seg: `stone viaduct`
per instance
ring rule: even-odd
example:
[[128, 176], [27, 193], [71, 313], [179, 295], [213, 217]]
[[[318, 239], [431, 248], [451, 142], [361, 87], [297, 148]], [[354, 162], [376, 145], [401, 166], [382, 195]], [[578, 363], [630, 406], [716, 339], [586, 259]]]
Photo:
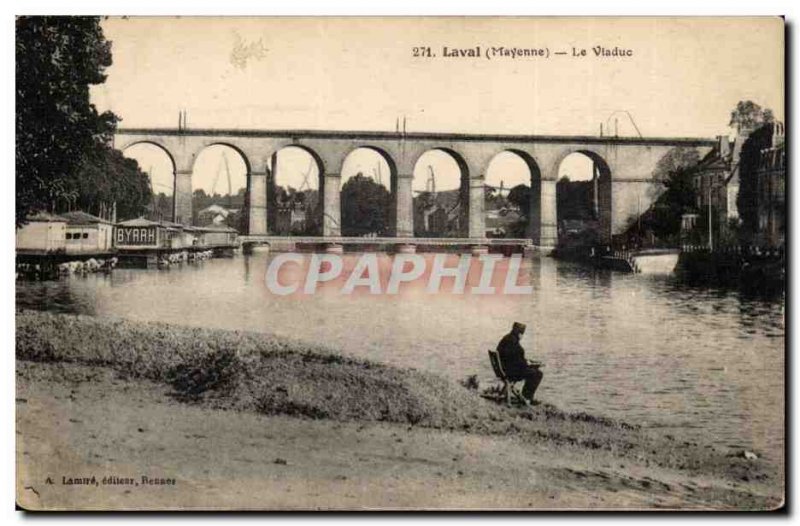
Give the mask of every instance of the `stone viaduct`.
[[570, 154], [580, 152], [592, 158], [599, 170], [597, 199], [603, 236], [607, 238], [624, 230], [630, 217], [649, 208], [657, 193], [652, 191], [656, 164], [673, 147], [696, 147], [702, 157], [714, 144], [714, 139], [680, 138], [642, 138], [620, 137], [367, 132], [354, 131], [201, 129], [136, 129], [118, 129], [114, 137], [115, 147], [122, 150], [136, 144], [149, 143], [164, 150], [172, 161], [175, 175], [174, 212], [176, 222], [190, 223], [192, 215], [192, 172], [196, 158], [204, 148], [213, 145], [225, 145], [237, 151], [242, 157], [247, 168], [249, 204], [249, 236], [267, 235], [267, 192], [272, 156], [282, 148], [292, 146], [304, 149], [317, 161], [320, 177], [320, 190], [323, 201], [323, 237], [340, 236], [340, 201], [341, 171], [345, 158], [355, 149], [370, 148], [385, 158], [390, 168], [396, 230], [395, 238], [412, 238], [414, 230], [412, 179], [417, 160], [428, 150], [442, 150], [451, 155], [461, 169], [462, 191], [468, 193], [466, 238], [484, 239], [484, 176], [490, 162], [499, 152], [510, 151], [520, 156], [526, 163], [531, 174], [531, 214], [529, 230], [533, 245], [554, 246], [557, 240], [556, 187], [559, 165]]

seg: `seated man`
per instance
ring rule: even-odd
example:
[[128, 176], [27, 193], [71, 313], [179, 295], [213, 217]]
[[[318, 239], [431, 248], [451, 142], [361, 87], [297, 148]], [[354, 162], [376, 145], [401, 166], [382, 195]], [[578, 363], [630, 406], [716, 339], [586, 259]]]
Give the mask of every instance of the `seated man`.
[[540, 369], [541, 363], [526, 361], [523, 349], [520, 344], [520, 339], [526, 328], [524, 324], [515, 322], [510, 333], [504, 336], [499, 343], [497, 349], [502, 367], [509, 381], [518, 381], [525, 380], [522, 395], [529, 403], [533, 403], [535, 392], [542, 380], [543, 374]]

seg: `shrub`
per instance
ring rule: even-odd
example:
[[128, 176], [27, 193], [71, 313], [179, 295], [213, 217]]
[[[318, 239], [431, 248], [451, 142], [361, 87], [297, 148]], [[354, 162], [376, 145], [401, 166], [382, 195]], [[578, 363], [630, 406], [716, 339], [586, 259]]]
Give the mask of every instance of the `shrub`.
[[186, 399], [195, 399], [207, 392], [217, 390], [225, 392], [229, 392], [236, 382], [241, 366], [236, 353], [233, 349], [227, 348], [217, 351], [207, 352], [196, 359], [192, 358], [169, 369], [166, 374], [167, 381], [176, 391], [180, 396]]

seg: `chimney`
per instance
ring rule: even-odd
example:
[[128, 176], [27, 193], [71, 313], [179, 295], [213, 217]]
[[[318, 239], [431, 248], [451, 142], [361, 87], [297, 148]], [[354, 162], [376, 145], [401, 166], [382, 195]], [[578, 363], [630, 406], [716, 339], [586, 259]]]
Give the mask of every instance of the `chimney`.
[[785, 128], [783, 122], [779, 121], [775, 121], [773, 124], [773, 131], [772, 146], [777, 147], [783, 145], [785, 142]]
[[729, 137], [724, 135], [717, 136], [718, 142], [718, 149], [720, 158], [725, 159], [729, 157], [731, 153], [730, 142]]

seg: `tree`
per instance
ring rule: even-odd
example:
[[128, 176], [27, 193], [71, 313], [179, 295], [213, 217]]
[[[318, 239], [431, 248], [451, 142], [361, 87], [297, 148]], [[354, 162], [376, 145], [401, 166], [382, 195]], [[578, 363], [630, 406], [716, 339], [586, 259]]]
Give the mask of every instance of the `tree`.
[[661, 183], [663, 187], [663, 192], [648, 211], [643, 216], [642, 225], [645, 230], [651, 230], [655, 236], [664, 241], [677, 242], [680, 235], [683, 214], [687, 213], [696, 212], [695, 206], [696, 202], [696, 191], [693, 185], [694, 165], [683, 165], [678, 163]]
[[302, 192], [304, 205], [306, 213], [306, 219], [303, 230], [298, 234], [317, 236], [322, 234], [323, 204], [318, 190], [307, 189]]
[[528, 235], [528, 229], [529, 219], [531, 212], [531, 188], [524, 184], [519, 184], [511, 189], [507, 197], [508, 202], [519, 210], [520, 216], [519, 220], [509, 226], [508, 234], [512, 237], [523, 238]]
[[557, 218], [559, 222], [569, 219], [574, 220], [581, 220], [585, 221], [595, 219], [594, 214], [594, 181], [570, 181], [568, 177], [563, 177], [556, 183], [557, 209]]
[[652, 175], [654, 179], [663, 185], [666, 181], [676, 173], [687, 168], [692, 167], [697, 165], [700, 159], [699, 154], [696, 148], [684, 147], [674, 147], [667, 152], [657, 163]]
[[55, 207], [57, 211], [74, 207], [98, 215], [107, 215], [115, 204], [118, 218], [128, 218], [142, 215], [153, 198], [148, 175], [141, 171], [135, 160], [125, 158], [120, 151], [109, 148], [102, 148], [97, 155], [87, 157], [77, 173], [68, 179], [68, 187], [72, 189], [75, 197], [69, 206], [61, 204]]
[[739, 132], [745, 131], [746, 132], [752, 131], [764, 125], [774, 122], [774, 117], [771, 109], [764, 109], [759, 105], [749, 100], [738, 102], [736, 107], [731, 113], [731, 117], [729, 125], [734, 128]]
[[157, 220], [171, 220], [173, 215], [173, 208], [174, 204], [173, 200], [173, 196], [166, 195], [164, 191], [152, 196], [153, 204], [153, 214]]
[[650, 185], [648, 192], [650, 193], [652, 200], [655, 200], [661, 195], [665, 188], [666, 184], [674, 174], [695, 166], [699, 163], [700, 159], [699, 153], [696, 148], [684, 147], [674, 147], [667, 152], [657, 163], [653, 171], [652, 176], [654, 184]]
[[360, 173], [358, 173], [344, 184], [341, 191], [342, 213], [342, 235], [347, 236], [356, 236], [375, 233], [381, 235], [387, 233], [389, 227], [388, 212], [391, 201], [391, 195], [385, 187]]
[[74, 200], [78, 173], [92, 163], [102, 164], [107, 153], [118, 118], [111, 112], [100, 114], [90, 102], [89, 86], [105, 82], [105, 69], [112, 64], [110, 43], [105, 39], [97, 17], [19, 17], [16, 21], [16, 127], [16, 225], [21, 226], [28, 214], [37, 209], [55, 209], [59, 201], [63, 203]]
[[528, 185], [520, 184], [511, 189], [507, 197], [508, 202], [516, 207], [520, 211], [520, 215], [527, 219], [530, 213], [531, 189]]
[[737, 209], [742, 222], [741, 229], [746, 238], [758, 232], [758, 179], [757, 174], [761, 157], [761, 151], [772, 146], [773, 124], [766, 124], [750, 134], [743, 144], [740, 158], [739, 179], [740, 184], [737, 199]]

